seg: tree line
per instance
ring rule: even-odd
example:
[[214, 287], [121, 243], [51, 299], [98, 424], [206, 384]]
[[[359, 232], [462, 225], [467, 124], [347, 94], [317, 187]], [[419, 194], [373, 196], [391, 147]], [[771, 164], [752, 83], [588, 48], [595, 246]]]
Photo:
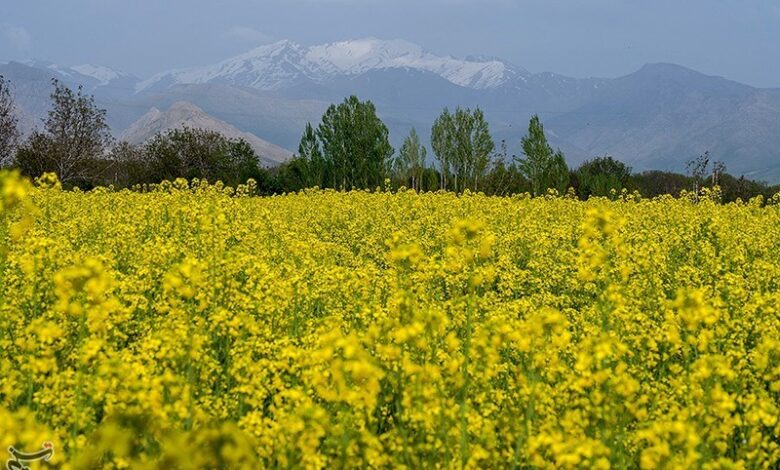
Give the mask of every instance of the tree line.
[[608, 155], [592, 158], [576, 168], [569, 168], [563, 153], [549, 144], [540, 117], [531, 116], [526, 135], [520, 137], [523, 155], [509, 156], [505, 140], [496, 145], [483, 112], [478, 108], [444, 109], [431, 126], [429, 147], [422, 141], [416, 129], [411, 129], [397, 153], [389, 141], [389, 133], [372, 102], [352, 96], [327, 108], [318, 125], [306, 124], [295, 156], [273, 168], [264, 168], [252, 147], [242, 139], [232, 139], [211, 130], [182, 128], [166, 131], [137, 146], [113, 140], [105, 113], [80, 86], [75, 91], [53, 78], [50, 109], [41, 129], [21, 139], [9, 82], [0, 75], [0, 165], [14, 167], [32, 178], [48, 172], [56, 173], [64, 186], [86, 189], [98, 186], [130, 187], [179, 178], [199, 178], [235, 186], [254, 178], [259, 194], [285, 193], [312, 187], [341, 189], [408, 188], [420, 191], [472, 191], [495, 195], [528, 193], [537, 197], [553, 190], [562, 193], [572, 188], [582, 199], [593, 196], [618, 197], [623, 191], [637, 191], [646, 197], [692, 191], [697, 195], [702, 187], [719, 185], [723, 201], [745, 200], [757, 195], [771, 197], [780, 187], [729, 175], [723, 163], [711, 160], [708, 152], [688, 162], [688, 174], [660, 171], [633, 172], [628, 166]]

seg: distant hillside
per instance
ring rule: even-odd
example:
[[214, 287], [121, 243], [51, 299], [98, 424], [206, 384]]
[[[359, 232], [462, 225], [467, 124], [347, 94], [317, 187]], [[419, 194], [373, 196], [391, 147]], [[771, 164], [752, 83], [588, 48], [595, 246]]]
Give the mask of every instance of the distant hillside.
[[397, 148], [413, 126], [427, 143], [432, 122], [444, 107], [479, 107], [484, 110], [496, 141], [506, 140], [510, 153], [520, 154], [520, 142], [532, 114], [540, 114], [553, 146], [562, 148], [571, 166], [598, 155], [610, 154], [640, 171], [648, 169], [683, 171], [686, 162], [709, 149], [712, 158], [726, 162], [728, 172], [774, 183], [780, 182], [780, 89], [759, 89], [670, 64], [652, 64], [621, 78], [573, 78], [551, 73], [534, 73], [497, 58], [457, 58], [436, 55], [412, 43], [369, 38], [307, 47], [288, 41], [262, 46], [215, 64], [164, 72], [145, 80], [96, 65], [62, 67], [46, 62], [0, 63], [0, 73], [12, 79], [28, 125], [39, 122], [48, 107], [49, 77], [55, 76], [72, 86], [82, 83], [106, 110], [115, 135], [120, 135], [151, 108], [165, 109], [179, 101], [191, 103], [216, 120], [283, 148], [295, 149], [306, 122], [317, 123], [327, 107], [351, 94], [373, 101], [390, 130], [391, 143]]
[[653, 64], [627, 76], [606, 82], [589, 102], [569, 112], [548, 120], [547, 124], [563, 140], [580, 148], [612, 154], [640, 169], [656, 168], [684, 171], [686, 159], [709, 150], [713, 158], [726, 161], [729, 173], [780, 182], [780, 90], [761, 90], [718, 77], [707, 76], [679, 66], [668, 64]]
[[240, 138], [246, 140], [260, 157], [262, 162], [267, 165], [276, 165], [290, 157], [292, 153], [280, 147], [263, 140], [250, 133], [242, 132], [231, 125], [210, 116], [196, 106], [186, 102], [177, 102], [164, 112], [155, 108], [151, 109], [134, 123], [121, 135], [121, 139], [133, 144], [142, 144], [157, 134], [173, 129], [178, 129], [186, 127], [197, 129], [205, 129], [218, 132], [230, 138]]

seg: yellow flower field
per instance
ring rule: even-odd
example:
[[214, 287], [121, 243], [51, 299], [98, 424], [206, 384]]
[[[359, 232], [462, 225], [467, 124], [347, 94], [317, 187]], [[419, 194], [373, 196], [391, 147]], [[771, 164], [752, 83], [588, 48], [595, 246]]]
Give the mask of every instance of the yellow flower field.
[[502, 198], [471, 194], [315, 190], [269, 198], [247, 197], [248, 190], [179, 181], [144, 192], [62, 191], [50, 176], [33, 186], [6, 172], [0, 181], [0, 448], [38, 449], [49, 440], [56, 451], [47, 466], [67, 468], [773, 468], [780, 459], [780, 210], [773, 200], [721, 205], [706, 197], [697, 204], [686, 198], [642, 199], [634, 195], [581, 202], [570, 197]]

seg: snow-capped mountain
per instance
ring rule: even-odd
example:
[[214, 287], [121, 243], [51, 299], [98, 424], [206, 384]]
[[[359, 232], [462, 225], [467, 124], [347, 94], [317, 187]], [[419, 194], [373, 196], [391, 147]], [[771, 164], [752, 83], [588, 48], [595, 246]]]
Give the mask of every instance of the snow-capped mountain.
[[513, 67], [502, 61], [494, 59], [460, 59], [436, 56], [417, 45], [406, 41], [399, 40], [385, 41], [371, 38], [360, 40], [340, 42], [310, 47], [306, 55], [306, 59], [332, 74], [357, 75], [373, 70], [396, 68], [406, 68], [431, 72], [457, 85], [477, 89], [493, 88], [502, 85], [517, 74], [528, 74], [523, 70]]
[[161, 73], [139, 83], [136, 88], [137, 92], [164, 88], [177, 84], [226, 84], [266, 90], [276, 89], [290, 83], [305, 79], [314, 74], [305, 60], [305, 50], [297, 44], [287, 41], [282, 41], [277, 43], [256, 48], [248, 52], [213, 65], [176, 70]]
[[114, 80], [124, 77], [129, 75], [104, 66], [87, 64], [85, 64], [69, 67], [73, 70], [85, 76], [91, 77], [99, 81], [101, 85], [107, 84]]
[[175, 84], [225, 84], [248, 87], [263, 90], [278, 90], [305, 82], [323, 83], [336, 78], [360, 75], [371, 71], [391, 69], [410, 69], [433, 73], [456, 85], [473, 89], [486, 89], [498, 87], [518, 76], [523, 77], [529, 75], [526, 71], [496, 59], [460, 59], [438, 56], [427, 51], [418, 45], [402, 40], [383, 40], [369, 38], [305, 47], [290, 41], [283, 41], [263, 46], [213, 65], [164, 72], [137, 84], [137, 91], [165, 88]]
[[89, 88], [104, 86], [116, 81], [137, 82], [137, 78], [130, 74], [118, 71], [108, 67], [100, 65], [85, 64], [72, 66], [63, 66], [47, 61], [33, 59], [20, 62], [25, 65], [36, 68], [47, 70], [56, 77], [69, 82], [76, 82]]

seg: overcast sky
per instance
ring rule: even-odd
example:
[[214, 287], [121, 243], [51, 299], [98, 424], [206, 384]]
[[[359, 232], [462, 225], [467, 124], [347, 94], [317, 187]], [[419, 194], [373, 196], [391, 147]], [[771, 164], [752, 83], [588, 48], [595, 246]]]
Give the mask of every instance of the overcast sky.
[[163, 70], [212, 63], [264, 43], [287, 38], [306, 45], [371, 36], [386, 39], [408, 39], [436, 53], [458, 56], [483, 55], [500, 57], [534, 72], [550, 71], [577, 77], [615, 77], [629, 73], [650, 62], [670, 62], [757, 86], [780, 87], [780, 0], [230, 0], [0, 0], [0, 60], [47, 59], [68, 66], [87, 62], [103, 64], [144, 77]]

